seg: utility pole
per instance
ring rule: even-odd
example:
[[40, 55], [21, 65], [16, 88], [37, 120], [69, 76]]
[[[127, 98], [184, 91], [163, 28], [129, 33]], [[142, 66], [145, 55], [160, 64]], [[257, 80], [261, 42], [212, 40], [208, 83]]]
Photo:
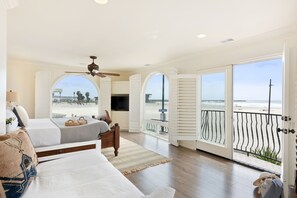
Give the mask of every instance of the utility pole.
[[[162, 78], [162, 108], [158, 110], [160, 111], [158, 112], [161, 112], [160, 116], [160, 120], [163, 122], [167, 121], [166, 120], [166, 116], [165, 111], [166, 113], [167, 109], [165, 109], [165, 104], [164, 106], [165, 100], [164, 102], [165, 98], [164, 93], [164, 89], [165, 77], [163, 73]], [[162, 127], [161, 125], [161, 131], [159, 132], [165, 132], [164, 129], [163, 125]]]
[[270, 78], [269, 87], [269, 93], [268, 108], [268, 118], [267, 123], [269, 124], [270, 117], [270, 113], [271, 99], [271, 87], [274, 85], [271, 84], [271, 80]]

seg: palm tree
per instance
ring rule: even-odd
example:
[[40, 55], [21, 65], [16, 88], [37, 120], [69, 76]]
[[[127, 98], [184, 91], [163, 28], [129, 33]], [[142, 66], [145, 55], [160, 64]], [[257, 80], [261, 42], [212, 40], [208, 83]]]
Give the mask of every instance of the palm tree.
[[87, 104], [90, 100], [89, 96], [90, 96], [89, 92], [86, 92], [85, 94], [86, 98], [86, 102]]
[[82, 92], [78, 91], [76, 92], [78, 103], [79, 104], [81, 104], [82, 100], [83, 102], [84, 96], [80, 93]]

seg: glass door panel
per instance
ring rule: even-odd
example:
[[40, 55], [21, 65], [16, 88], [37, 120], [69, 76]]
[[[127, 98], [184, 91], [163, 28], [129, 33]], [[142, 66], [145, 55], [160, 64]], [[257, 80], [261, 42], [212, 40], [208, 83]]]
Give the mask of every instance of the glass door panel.
[[232, 66], [225, 67], [225, 68], [202, 72], [199, 75], [199, 80], [198, 84], [199, 89], [198, 94], [198, 109], [197, 113], [198, 117], [198, 130], [199, 136], [198, 134], [197, 148], [226, 158], [232, 159], [232, 90]]

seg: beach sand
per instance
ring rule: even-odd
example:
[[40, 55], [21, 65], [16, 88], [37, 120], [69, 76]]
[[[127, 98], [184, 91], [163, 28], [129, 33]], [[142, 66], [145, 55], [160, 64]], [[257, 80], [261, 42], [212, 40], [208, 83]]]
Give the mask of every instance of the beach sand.
[[53, 117], [55, 116], [53, 115], [58, 115], [66, 117], [79, 116], [89, 116], [91, 117], [93, 115], [98, 116], [98, 111], [99, 107], [95, 103], [81, 104], [83, 105], [64, 103], [53, 103], [52, 106]]
[[[55, 114], [64, 115], [67, 117], [74, 115], [78, 116], [82, 116], [86, 115], [91, 116], [93, 115], [98, 116], [98, 112], [99, 106], [94, 103], [82, 104], [82, 105], [66, 103], [55, 103], [53, 104], [52, 105], [52, 112]], [[144, 115], [144, 119], [160, 119], [160, 114], [159, 109], [163, 108], [162, 107], [161, 102], [158, 102], [154, 103], [146, 103], [144, 109], [145, 114]], [[246, 103], [245, 105], [235, 104], [233, 108], [234, 111], [246, 112], [267, 113], [268, 113], [267, 105], [260, 104], [256, 104], [249, 106]], [[212, 103], [214, 104], [203, 104], [201, 109], [216, 110], [222, 110], [225, 108], [220, 104]], [[273, 114], [281, 114], [282, 111], [281, 106], [277, 105], [272, 105], [270, 113]], [[166, 101], [165, 105], [165, 109], [167, 109], [166, 116], [167, 120], [168, 118], [168, 104]]]

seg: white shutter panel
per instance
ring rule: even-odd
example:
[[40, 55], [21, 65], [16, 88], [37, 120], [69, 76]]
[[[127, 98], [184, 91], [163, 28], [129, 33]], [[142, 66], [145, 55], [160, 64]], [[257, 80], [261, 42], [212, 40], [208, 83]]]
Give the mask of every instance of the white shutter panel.
[[49, 118], [51, 115], [51, 94], [50, 92], [52, 88], [51, 85], [51, 72], [49, 71], [40, 71], [35, 73], [35, 118]]
[[169, 113], [168, 117], [169, 121], [168, 123], [169, 129], [169, 142], [172, 144], [176, 146], [178, 146], [177, 137], [177, 114], [177, 75], [176, 71], [173, 71], [169, 76], [169, 105]]
[[129, 132], [139, 132], [141, 131], [140, 120], [140, 103], [141, 83], [141, 76], [140, 74], [136, 74], [129, 77], [130, 84], [129, 97]]
[[99, 99], [99, 104], [100, 108], [99, 111], [99, 115], [104, 115], [106, 109], [109, 112], [111, 112], [111, 79], [108, 77], [104, 78], [100, 78], [100, 91], [98, 99]]
[[177, 114], [176, 139], [178, 140], [196, 140], [197, 138], [197, 76], [195, 75], [178, 75], [177, 78]]

